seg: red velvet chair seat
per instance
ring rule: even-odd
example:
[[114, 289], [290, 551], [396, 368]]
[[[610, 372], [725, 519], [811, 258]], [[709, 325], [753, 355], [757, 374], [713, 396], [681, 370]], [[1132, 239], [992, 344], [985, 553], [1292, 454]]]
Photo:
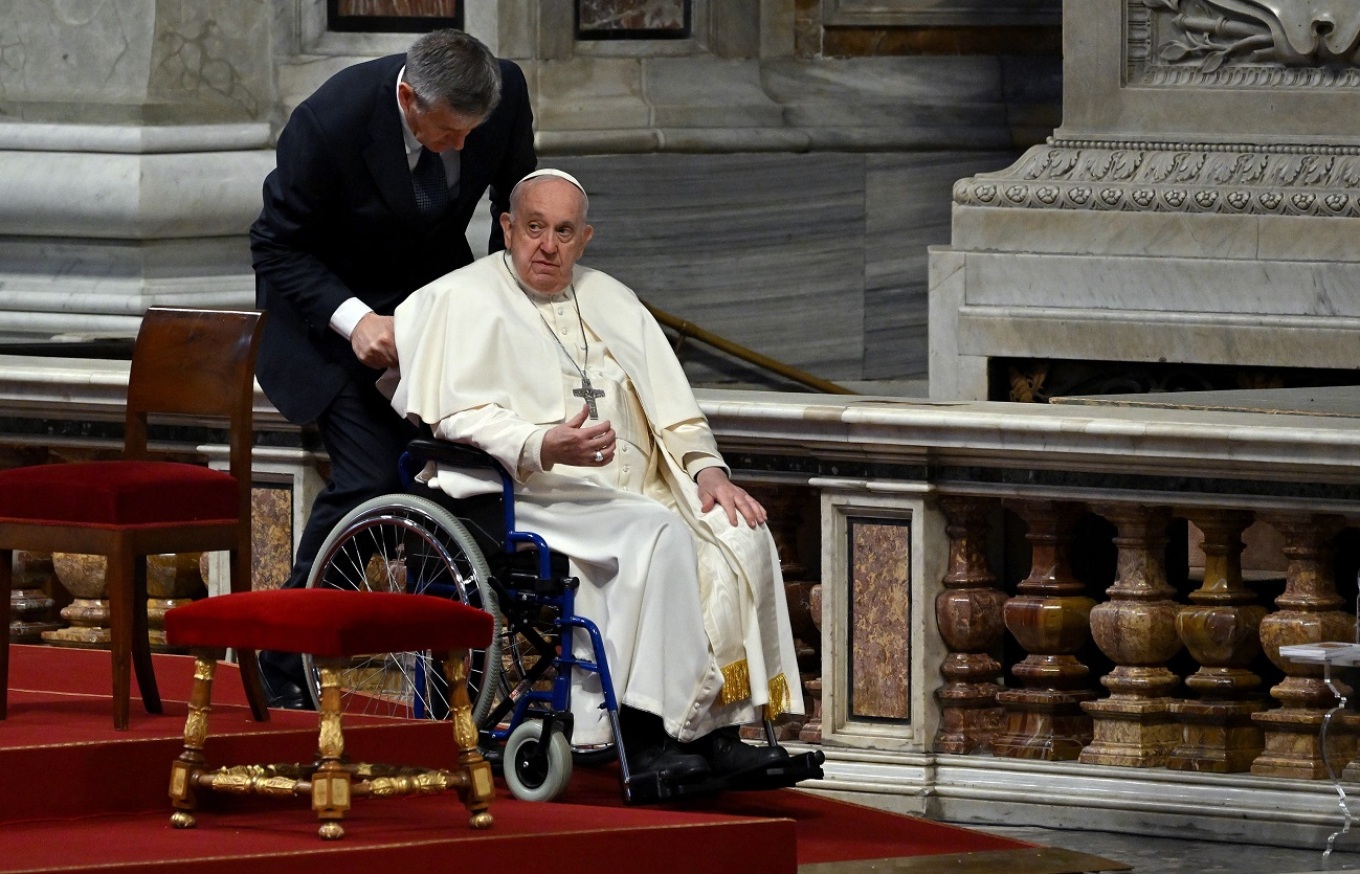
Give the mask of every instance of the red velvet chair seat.
[[488, 612], [436, 596], [326, 589], [281, 589], [229, 594], [205, 599], [170, 610], [165, 615], [166, 640], [173, 646], [221, 648], [231, 647], [298, 652], [324, 657], [420, 650], [447, 650], [482, 647], [492, 639], [494, 618]]
[[196, 465], [164, 461], [121, 460], [28, 466], [0, 471], [0, 518], [29, 522], [119, 527], [191, 524], [196, 521], [217, 523], [236, 519], [239, 512], [237, 484], [231, 474]]

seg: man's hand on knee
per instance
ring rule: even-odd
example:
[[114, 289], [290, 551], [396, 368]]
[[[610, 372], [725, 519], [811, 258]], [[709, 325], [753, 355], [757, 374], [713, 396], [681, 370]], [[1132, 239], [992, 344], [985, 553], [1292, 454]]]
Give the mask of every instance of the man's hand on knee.
[[699, 472], [696, 478], [702, 503], [701, 510], [706, 513], [716, 505], [724, 509], [731, 525], [736, 526], [738, 522], [738, 513], [752, 529], [767, 522], [767, 512], [761, 504], [742, 488], [732, 483], [723, 469], [719, 467], [709, 467]]
[[361, 318], [355, 327], [350, 338], [353, 351], [360, 361], [369, 367], [382, 368], [397, 366], [398, 361], [395, 341], [393, 317], [370, 313]]

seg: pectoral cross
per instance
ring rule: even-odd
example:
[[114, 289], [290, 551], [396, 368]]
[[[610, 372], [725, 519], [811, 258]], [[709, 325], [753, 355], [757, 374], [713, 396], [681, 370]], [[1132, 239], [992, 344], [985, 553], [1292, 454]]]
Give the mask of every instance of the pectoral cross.
[[590, 420], [599, 418], [596, 400], [606, 395], [604, 391], [593, 387], [587, 375], [582, 374], [581, 381], [581, 388], [572, 390], [572, 394], [584, 400], [588, 407]]

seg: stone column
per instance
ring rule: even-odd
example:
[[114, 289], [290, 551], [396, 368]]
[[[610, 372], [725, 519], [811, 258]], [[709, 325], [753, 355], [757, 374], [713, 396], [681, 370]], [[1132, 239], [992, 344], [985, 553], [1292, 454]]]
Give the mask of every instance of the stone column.
[[1191, 605], [1181, 608], [1175, 622], [1182, 642], [1201, 667], [1185, 681], [1188, 688], [1199, 694], [1199, 699], [1172, 703], [1172, 711], [1181, 722], [1181, 741], [1167, 761], [1167, 767], [1180, 770], [1226, 773], [1246, 771], [1263, 749], [1263, 731], [1251, 718], [1265, 707], [1265, 701], [1255, 693], [1262, 680], [1246, 667], [1260, 650], [1259, 626], [1268, 611], [1242, 582], [1243, 531], [1252, 523], [1251, 513], [1223, 510], [1193, 510], [1187, 515], [1203, 534], [1204, 576], [1201, 587], [1189, 595]]
[[[1260, 625], [1261, 644], [1266, 654], [1287, 676], [1269, 692], [1282, 706], [1251, 716], [1265, 731], [1264, 751], [1250, 766], [1253, 774], [1318, 780], [1328, 775], [1319, 731], [1326, 713], [1337, 703], [1323, 679], [1323, 666], [1296, 662], [1280, 657], [1280, 646], [1327, 641], [1351, 641], [1355, 639], [1355, 618], [1343, 608], [1346, 601], [1337, 594], [1332, 574], [1333, 540], [1345, 524], [1340, 516], [1282, 512], [1265, 517], [1265, 521], [1284, 535], [1288, 564], [1285, 592], [1274, 602], [1279, 609], [1264, 618]], [[1325, 755], [1338, 767], [1349, 760], [1355, 751], [1354, 731], [1339, 720], [1331, 726]]]
[[1093, 717], [1094, 741], [1079, 754], [1081, 763], [1144, 767], [1164, 766], [1181, 733], [1172, 716], [1170, 693], [1180, 681], [1164, 664], [1182, 648], [1175, 626], [1178, 605], [1171, 599], [1175, 591], [1166, 583], [1164, 553], [1170, 510], [1123, 504], [1101, 504], [1094, 509], [1117, 526], [1118, 570], [1115, 582], [1107, 591], [1111, 599], [1095, 607], [1090, 614], [1092, 636], [1101, 650], [1117, 665], [1101, 682], [1112, 692], [1105, 700], [1083, 702], [1082, 707]]
[[1011, 672], [1024, 688], [1002, 690], [996, 697], [1005, 709], [1005, 724], [992, 743], [995, 755], [1023, 759], [1074, 760], [1092, 737], [1091, 719], [1081, 710], [1081, 704], [1096, 697], [1086, 681], [1090, 670], [1074, 656], [1088, 638], [1090, 614], [1095, 602], [1084, 594], [1085, 585], [1072, 574], [1070, 558], [1074, 526], [1084, 511], [1080, 505], [1048, 501], [1025, 501], [1013, 505], [1029, 527], [1026, 536], [1032, 547], [1032, 567], [1029, 577], [1019, 584], [1019, 594], [1005, 603], [1004, 624], [1028, 654]]
[[43, 632], [57, 629], [60, 625], [55, 619], [56, 600], [48, 594], [57, 580], [50, 555], [16, 550], [13, 555], [12, 583], [9, 604], [10, 639], [12, 643], [39, 643]]
[[151, 304], [238, 306], [254, 301], [246, 230], [260, 208], [260, 183], [273, 165], [269, 125], [275, 107], [271, 50], [272, 4], [263, 0], [204, 0], [192, 3], [121, 0], [24, 4], [23, 11], [6, 15], [0, 94], [0, 280], [7, 302], [0, 314], [0, 336], [43, 337], [57, 334], [133, 336], [142, 311]]
[[988, 566], [986, 555], [987, 516], [990, 503], [977, 498], [947, 497], [940, 502], [947, 521], [946, 530], [949, 540], [949, 565], [943, 581], [945, 589], [936, 597], [935, 608], [939, 633], [950, 650], [940, 669], [946, 682], [935, 694], [941, 708], [940, 725], [934, 740], [935, 752], [965, 754], [989, 746], [1001, 723], [1003, 712], [996, 702], [1002, 666], [992, 654], [1001, 642], [1005, 627], [1005, 593], [996, 586], [997, 579]]

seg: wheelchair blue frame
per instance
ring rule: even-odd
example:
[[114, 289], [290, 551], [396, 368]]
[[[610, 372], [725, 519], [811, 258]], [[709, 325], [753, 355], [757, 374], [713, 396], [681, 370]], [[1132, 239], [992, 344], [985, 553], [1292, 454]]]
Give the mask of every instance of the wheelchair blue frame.
[[[662, 773], [631, 775], [624, 749], [617, 701], [600, 631], [594, 622], [575, 613], [576, 579], [553, 575], [550, 548], [540, 535], [516, 529], [514, 480], [494, 458], [474, 447], [445, 441], [416, 440], [400, 459], [400, 475], [408, 491], [427, 460], [443, 461], [453, 466], [494, 471], [500, 479], [505, 531], [503, 550], [509, 556], [528, 549], [535, 551], [536, 578], [533, 592], [511, 585], [508, 580], [490, 581], [504, 605], [508, 599], [522, 605], [553, 608], [558, 639], [552, 661], [554, 676], [549, 689], [525, 688], [511, 707], [505, 727], [494, 726], [481, 730], [484, 737], [499, 744], [505, 743], [516, 728], [532, 717], [544, 720], [542, 740], [537, 747], [538, 765], [547, 757], [549, 732], [558, 730], [559, 723], [570, 741], [571, 677], [574, 668], [599, 674], [605, 703], [616, 742], [624, 800], [628, 803], [644, 803], [735, 788], [758, 789], [793, 785], [804, 779], [822, 778], [823, 752], [805, 753], [751, 772], [698, 784], [672, 784]], [[569, 642], [578, 628], [588, 635], [594, 660], [578, 658]], [[767, 718], [765, 728], [769, 744], [775, 744], [773, 727]], [[564, 629], [573, 629], [573, 635], [563, 634]]]

